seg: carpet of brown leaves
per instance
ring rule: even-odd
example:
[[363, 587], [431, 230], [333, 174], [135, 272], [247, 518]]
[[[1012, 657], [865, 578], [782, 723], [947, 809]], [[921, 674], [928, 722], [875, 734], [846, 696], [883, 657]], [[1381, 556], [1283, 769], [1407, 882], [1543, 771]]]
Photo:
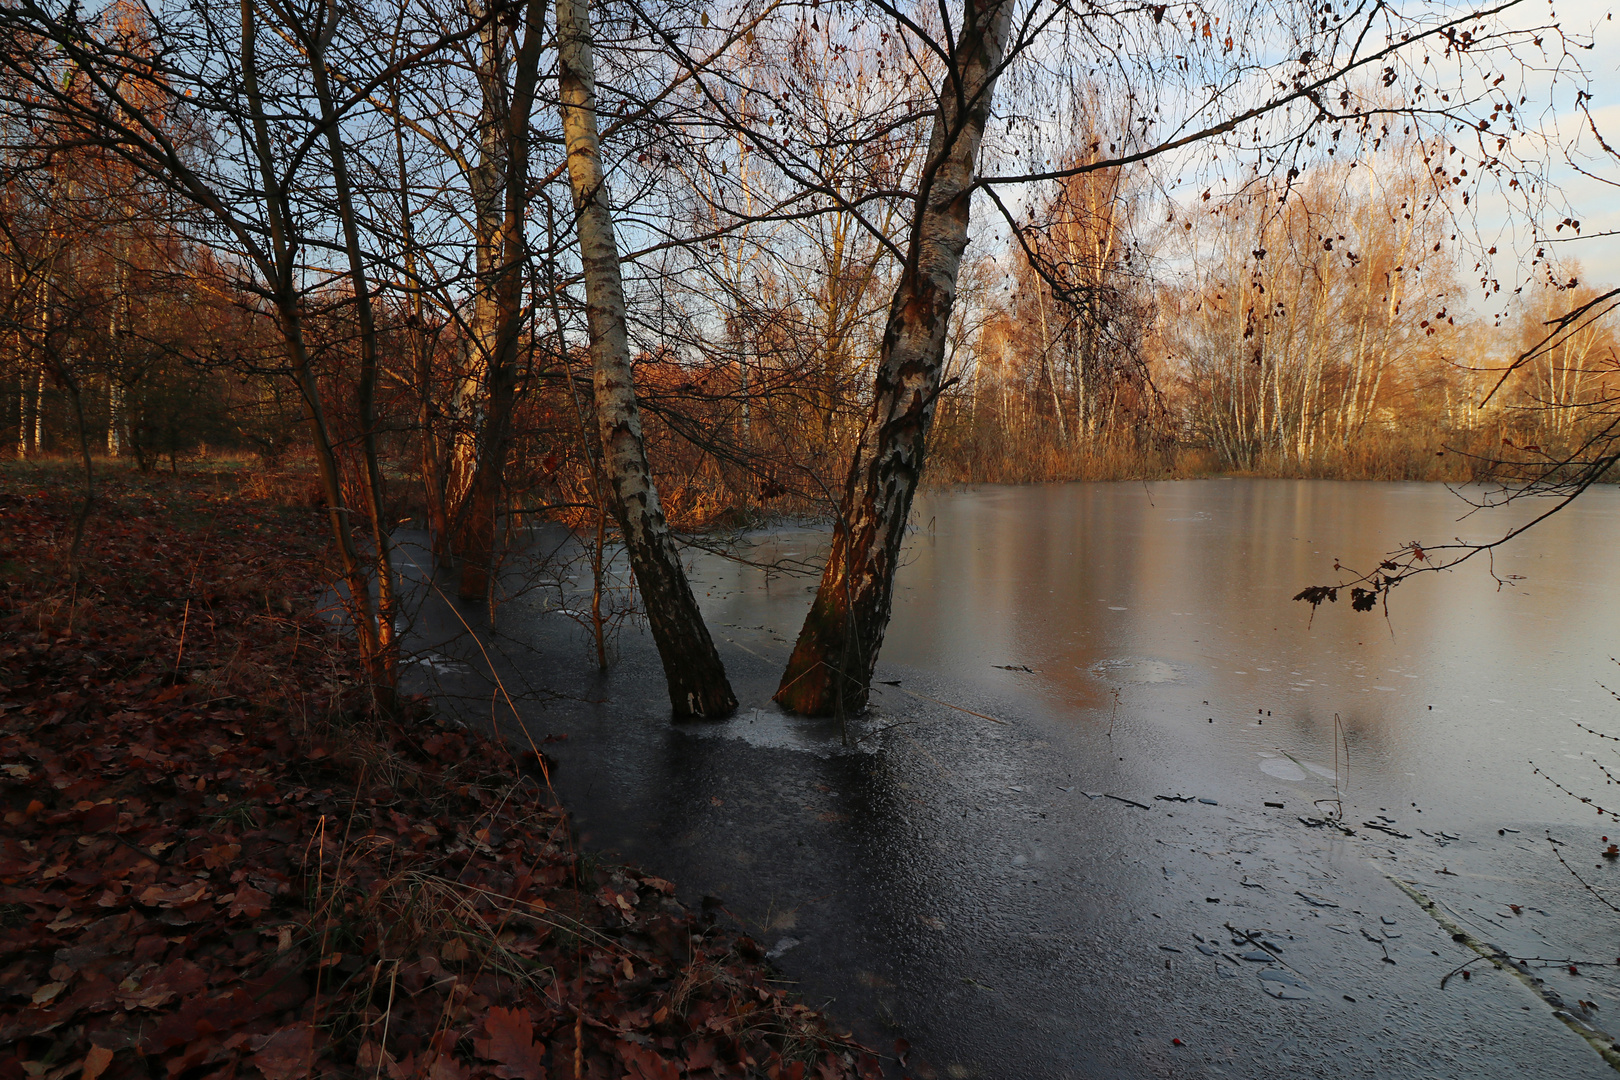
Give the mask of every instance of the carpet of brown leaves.
[[349, 653], [315, 611], [325, 590], [320, 515], [267, 496], [266, 485], [228, 473], [168, 479], [116, 472], [104, 480], [77, 575], [64, 565], [75, 508], [71, 471], [13, 465], [0, 470], [0, 1006], [0, 1080], [286, 1080], [332, 1076], [427, 1080], [878, 1076], [878, 1062], [769, 980], [758, 947], [676, 902], [670, 882], [579, 858], [565, 815], [507, 750], [412, 703], [405, 718], [380, 720], [358, 712]]

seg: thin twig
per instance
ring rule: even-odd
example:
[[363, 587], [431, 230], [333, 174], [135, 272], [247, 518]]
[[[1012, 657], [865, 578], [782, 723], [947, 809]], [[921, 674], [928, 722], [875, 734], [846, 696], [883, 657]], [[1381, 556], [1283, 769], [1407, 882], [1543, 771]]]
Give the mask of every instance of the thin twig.
[[1620, 821], [1620, 814], [1603, 808], [1594, 803], [1590, 797], [1582, 797], [1553, 779], [1550, 775], [1535, 767], [1533, 771], [1535, 775], [1541, 776], [1563, 793], [1585, 804], [1592, 805], [1599, 814]]
[[1571, 875], [1590, 893], [1613, 912], [1620, 913], [1620, 908], [1612, 903], [1582, 878], [1564, 858], [1549, 836], [1549, 845], [1560, 862]]

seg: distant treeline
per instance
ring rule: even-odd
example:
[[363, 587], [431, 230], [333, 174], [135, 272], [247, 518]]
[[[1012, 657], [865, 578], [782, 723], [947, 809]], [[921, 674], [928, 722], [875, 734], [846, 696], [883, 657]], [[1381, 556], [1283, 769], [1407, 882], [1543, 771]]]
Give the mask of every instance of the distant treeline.
[[[1563, 459], [1611, 421], [1618, 343], [1612, 322], [1589, 321], [1521, 363], [1554, 319], [1597, 293], [1540, 254], [1507, 290], [1466, 264], [1441, 147], [1412, 137], [1228, 195], [1169, 204], [1135, 166], [1096, 167], [1042, 190], [1021, 235], [968, 260], [961, 274], [926, 467], [935, 482], [1013, 482], [1211, 474], [1464, 481], [1491, 474], [1501, 459]], [[524, 210], [522, 295], [498, 297], [499, 205], [477, 203], [480, 225], [465, 236], [452, 209], [473, 198], [479, 173], [456, 174], [420, 121], [388, 127], [397, 106], [378, 103], [375, 128], [351, 132], [354, 156], [367, 162], [374, 243], [364, 313], [338, 254], [336, 217], [308, 235], [292, 293], [249, 272], [243, 241], [175, 199], [171, 182], [127, 163], [113, 138], [87, 139], [68, 100], [52, 126], [29, 117], [27, 80], [10, 75], [8, 106], [18, 125], [0, 163], [0, 431], [15, 456], [95, 452], [151, 466], [206, 452], [254, 453], [270, 465], [312, 449], [307, 402], [317, 400], [338, 450], [376, 439], [395, 505], [427, 504], [449, 523], [472, 484], [484, 431], [506, 431], [499, 497], [505, 510], [600, 525], [604, 517], [577, 257], [557, 216], [567, 194], [539, 192]], [[704, 238], [639, 258], [626, 280], [632, 342], [651, 466], [669, 516], [685, 525], [746, 522], [773, 511], [826, 514], [837, 501], [868, 407], [899, 266], [881, 235], [899, 237], [906, 221], [900, 201], [857, 216], [831, 207], [790, 222], [722, 225], [721, 188], [691, 189], [666, 208]], [[784, 39], [773, 76], [783, 89], [824, 86], [832, 62], [854, 92], [892, 92], [872, 57], [858, 63], [799, 27]], [[225, 132], [154, 74], [145, 121], [174, 141], [178, 164], [205, 154]], [[827, 173], [871, 184], [920, 152], [927, 130], [914, 125], [871, 136], [878, 158], [823, 161]], [[723, 141], [682, 146], [703, 156], [705, 182], [755, 190], [769, 179], [757, 157]], [[266, 229], [250, 140], [215, 182], [241, 203], [245, 236]], [[155, 29], [132, 6], [111, 6], [100, 33], [137, 55]], [[654, 156], [628, 148], [617, 166], [651, 193], [676, 175]], [[290, 222], [329, 213], [321, 174], [311, 174]], [[475, 95], [476, 64], [413, 92]], [[1096, 94], [1076, 104], [1082, 128], [1108, 128], [1110, 107]], [[308, 364], [288, 358], [286, 312], [297, 311]], [[1067, 164], [1080, 169], [1100, 151], [1079, 136]], [[370, 404], [355, 390], [376, 363]], [[414, 493], [410, 473], [421, 472], [432, 491]]]

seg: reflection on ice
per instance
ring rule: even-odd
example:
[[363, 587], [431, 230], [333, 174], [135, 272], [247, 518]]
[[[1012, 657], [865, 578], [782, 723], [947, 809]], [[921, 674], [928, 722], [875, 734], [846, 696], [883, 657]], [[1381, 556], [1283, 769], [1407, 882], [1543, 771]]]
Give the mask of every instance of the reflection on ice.
[[1091, 667], [1092, 674], [1099, 678], [1145, 685], [1171, 682], [1180, 678], [1181, 674], [1175, 666], [1165, 661], [1156, 659], [1128, 657], [1104, 660]]
[[406, 662], [411, 665], [426, 667], [436, 672], [444, 673], [465, 674], [470, 673], [472, 669], [466, 663], [446, 657], [434, 651], [426, 651], [409, 658]]

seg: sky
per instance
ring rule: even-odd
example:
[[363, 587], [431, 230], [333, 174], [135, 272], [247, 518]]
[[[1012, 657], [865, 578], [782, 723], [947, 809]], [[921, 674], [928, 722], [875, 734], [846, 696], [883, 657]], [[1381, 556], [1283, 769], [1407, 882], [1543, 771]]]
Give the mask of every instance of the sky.
[[[1620, 286], [1620, 160], [1601, 154], [1586, 124], [1586, 118], [1572, 107], [1573, 84], [1565, 79], [1552, 109], [1543, 114], [1540, 130], [1550, 139], [1567, 143], [1576, 135], [1581, 136], [1575, 157], [1594, 175], [1586, 176], [1564, 162], [1558, 152], [1549, 176], [1570, 206], [1571, 216], [1580, 222], [1580, 239], [1558, 239], [1554, 250], [1564, 259], [1579, 260], [1583, 282]], [[1576, 53], [1591, 78], [1587, 88], [1593, 95], [1590, 110], [1608, 144], [1620, 150], [1620, 4], [1612, 0], [1554, 0], [1545, 11], [1532, 8], [1515, 16], [1520, 22], [1547, 17], [1560, 23], [1569, 34], [1591, 34], [1593, 49]], [[1484, 195], [1479, 217], [1482, 228], [1497, 227], [1504, 251], [1513, 251], [1523, 260], [1528, 247], [1526, 239], [1509, 231], [1506, 205], [1498, 198], [1492, 211], [1492, 196]], [[1567, 230], [1560, 237], [1574, 235]], [[1510, 268], [1501, 266], [1504, 276]]]

